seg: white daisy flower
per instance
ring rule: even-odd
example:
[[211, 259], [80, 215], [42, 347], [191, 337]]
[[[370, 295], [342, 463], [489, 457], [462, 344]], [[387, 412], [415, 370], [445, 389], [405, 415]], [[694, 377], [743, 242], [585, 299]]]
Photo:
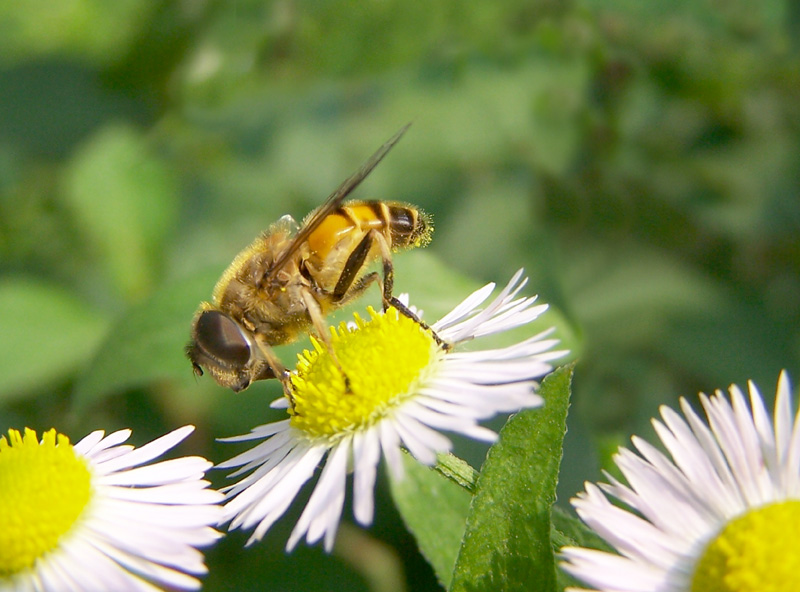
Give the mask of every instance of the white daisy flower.
[[[660, 440], [672, 459], [636, 436], [631, 440], [641, 455], [622, 449], [614, 460], [627, 481], [626, 485], [608, 476], [611, 484], [589, 485], [573, 502], [580, 518], [618, 551], [619, 555], [590, 549], [571, 547], [562, 549], [563, 569], [598, 591], [657, 592], [700, 591], [741, 592], [771, 592], [800, 590], [800, 554], [797, 547], [800, 534], [800, 419], [793, 415], [789, 379], [783, 372], [779, 378], [773, 420], [769, 416], [755, 384], [749, 383], [749, 407], [742, 391], [734, 385], [730, 389], [730, 402], [720, 390], [711, 397], [700, 396], [708, 421], [701, 419], [683, 398], [680, 403], [683, 417], [669, 408], [661, 407], [662, 421], [652, 420]], [[606, 496], [616, 498], [628, 508], [613, 505]]]
[[52, 430], [45, 432], [40, 442], [34, 431], [26, 428], [24, 435], [14, 429], [0, 439], [0, 591], [33, 592], [155, 591], [163, 588], [187, 590], [200, 588], [197, 576], [207, 572], [199, 547], [210, 545], [221, 535], [211, 527], [221, 520], [221, 494], [210, 489], [202, 477], [212, 464], [201, 457], [185, 457], [145, 465], [178, 444], [194, 430], [188, 425], [138, 448], [123, 444], [132, 431], [120, 430], [105, 437], [103, 431], [93, 432], [73, 446], [67, 437]]
[[452, 350], [466, 341], [522, 326], [536, 319], [547, 309], [546, 305], [533, 306], [535, 298], [516, 297], [525, 283], [519, 271], [495, 299], [482, 310], [478, 308], [493, 293], [494, 283], [475, 292], [430, 328], [451, 347], [443, 347], [417, 323], [391, 309], [385, 314], [370, 309], [369, 321], [356, 316], [356, 330], [343, 323], [332, 331], [332, 347], [348, 381], [325, 347], [314, 341], [314, 350], [304, 352], [292, 377], [294, 390], [291, 402], [284, 398], [272, 405], [287, 408], [288, 419], [254, 428], [251, 433], [225, 441], [263, 440], [259, 445], [221, 464], [220, 468], [242, 467], [230, 476], [247, 475], [227, 489], [226, 519], [231, 521], [230, 528], [255, 529], [248, 543], [261, 539], [270, 527], [283, 515], [303, 485], [312, 477], [324, 458], [326, 463], [312, 494], [289, 539], [286, 549], [291, 550], [303, 536], [310, 545], [323, 538], [325, 549], [331, 551], [343, 507], [347, 472], [354, 471], [354, 517], [361, 525], [369, 525], [373, 518], [373, 493], [378, 462], [384, 455], [393, 478], [402, 478], [401, 445], [423, 464], [434, 465], [438, 453], [451, 449], [451, 441], [438, 430], [445, 430], [488, 442], [496, 440], [496, 433], [478, 424], [478, 420], [543, 404], [535, 391], [536, 379], [552, 370], [550, 361], [563, 355], [564, 351], [549, 351], [558, 341], [546, 338], [552, 329], [505, 348], [457, 353]]

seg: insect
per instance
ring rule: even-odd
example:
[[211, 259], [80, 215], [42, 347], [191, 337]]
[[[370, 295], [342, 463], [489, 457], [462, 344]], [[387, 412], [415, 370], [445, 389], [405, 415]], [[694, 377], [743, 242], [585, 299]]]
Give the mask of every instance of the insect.
[[[288, 373], [271, 347], [292, 342], [312, 328], [331, 349], [324, 320], [327, 313], [360, 296], [373, 282], [380, 284], [384, 309], [393, 306], [425, 328], [430, 329], [392, 295], [393, 281], [392, 251], [422, 246], [429, 242], [432, 229], [431, 218], [413, 205], [388, 201], [344, 201], [394, 146], [407, 129], [407, 124], [382, 146], [329, 196], [322, 205], [310, 213], [299, 227], [290, 216], [284, 216], [237, 255], [215, 286], [211, 302], [201, 303], [192, 323], [191, 341], [185, 349], [196, 374], [202, 376], [204, 369], [221, 385], [238, 393], [257, 380], [278, 378], [291, 399]], [[382, 261], [382, 281], [378, 271], [366, 272], [367, 265], [378, 260]]]

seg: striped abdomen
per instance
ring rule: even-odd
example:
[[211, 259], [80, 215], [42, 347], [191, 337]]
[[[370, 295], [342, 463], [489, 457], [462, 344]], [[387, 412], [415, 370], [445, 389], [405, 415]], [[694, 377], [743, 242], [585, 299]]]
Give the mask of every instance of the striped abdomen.
[[332, 248], [349, 238], [353, 242], [358, 242], [364, 234], [373, 229], [382, 234], [392, 250], [423, 246], [429, 242], [432, 231], [431, 217], [415, 207], [401, 202], [379, 201], [352, 201], [344, 204], [329, 214], [321, 224], [307, 239], [308, 245], [314, 256], [320, 259], [325, 259]]

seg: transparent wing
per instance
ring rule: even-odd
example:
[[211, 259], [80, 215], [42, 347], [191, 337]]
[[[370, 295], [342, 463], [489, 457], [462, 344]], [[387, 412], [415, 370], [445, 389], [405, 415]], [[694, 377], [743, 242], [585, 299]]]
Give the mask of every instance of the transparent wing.
[[292, 256], [311, 234], [331, 212], [337, 209], [348, 195], [364, 180], [401, 138], [411, 124], [409, 123], [402, 128], [376, 151], [357, 171], [343, 182], [315, 211], [311, 217], [300, 229], [286, 249], [279, 257], [271, 269], [267, 277], [268, 282], [273, 280], [278, 272], [282, 269]]

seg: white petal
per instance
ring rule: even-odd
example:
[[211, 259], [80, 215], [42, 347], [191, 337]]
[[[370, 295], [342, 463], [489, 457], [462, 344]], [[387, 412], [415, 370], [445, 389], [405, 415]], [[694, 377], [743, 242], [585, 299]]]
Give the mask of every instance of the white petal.
[[[340, 517], [344, 500], [344, 490], [347, 471], [347, 462], [350, 451], [350, 439], [345, 439], [334, 447], [326, 463], [319, 480], [297, 524], [293, 530], [287, 544], [287, 551], [291, 551], [302, 536], [307, 534], [307, 541], [312, 544], [328, 533], [334, 533]], [[325, 547], [328, 552], [332, 549], [333, 541], [333, 536], [326, 536]]]
[[194, 426], [185, 426], [171, 432], [136, 449], [123, 456], [99, 464], [98, 469], [104, 472], [118, 471], [139, 465], [152, 460], [162, 455], [167, 451], [173, 448], [190, 434], [194, 431]]
[[117, 446], [128, 439], [132, 432], [130, 429], [124, 429], [113, 433], [103, 439], [104, 431], [100, 430], [92, 433], [75, 445], [76, 452], [90, 458], [95, 454], [112, 447]]
[[495, 287], [495, 283], [489, 283], [474, 292], [458, 305], [449, 313], [436, 322], [432, 327], [437, 333], [441, 333], [456, 323], [459, 322], [468, 315], [491, 295]]
[[398, 413], [395, 419], [395, 427], [403, 443], [412, 455], [423, 464], [432, 465], [436, 463], [437, 452], [449, 451], [452, 445], [449, 439], [408, 416]]
[[219, 441], [232, 443], [266, 438], [280, 432], [288, 430], [290, 425], [290, 420], [287, 419], [267, 424], [261, 425], [253, 428], [249, 434], [225, 438], [220, 438]]
[[379, 424], [379, 437], [383, 454], [386, 459], [392, 477], [396, 480], [401, 480], [404, 476], [404, 470], [400, 447], [400, 438], [392, 422], [384, 421]]
[[366, 526], [372, 523], [374, 510], [374, 491], [377, 469], [381, 449], [377, 429], [369, 429], [362, 432], [358, 432], [354, 435], [353, 446], [354, 468], [354, 516], [359, 523]]

